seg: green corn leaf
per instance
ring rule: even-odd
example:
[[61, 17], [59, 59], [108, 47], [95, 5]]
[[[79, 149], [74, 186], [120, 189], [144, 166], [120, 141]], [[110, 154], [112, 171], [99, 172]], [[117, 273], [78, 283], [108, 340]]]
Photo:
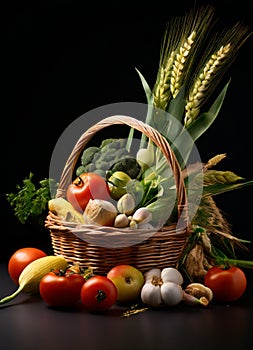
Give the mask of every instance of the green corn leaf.
[[[154, 127], [153, 122], [152, 124], [153, 118], [153, 105], [154, 99], [152, 91], [149, 86], [145, 78], [144, 77], [137, 68], [135, 68], [141, 80], [144, 91], [146, 96], [148, 107], [147, 114], [145, 122], [149, 125]], [[147, 139], [146, 135], [142, 134], [140, 145], [140, 148], [143, 148], [145, 143], [147, 140]]]
[[229, 184], [231, 183], [221, 183], [205, 186], [204, 185], [203, 192], [203, 197], [207, 196], [211, 196], [216, 195], [227, 192], [232, 190], [239, 189], [252, 185], [253, 185], [253, 180], [248, 181], [244, 182]]
[[[141, 80], [142, 84], [146, 97], [148, 105], [148, 110], [146, 120], [145, 122], [156, 129], [171, 142], [179, 135], [182, 130], [182, 126], [180, 123], [183, 117], [185, 105], [185, 97], [184, 99], [185, 91], [185, 87], [182, 87], [175, 99], [172, 99], [168, 107], [167, 111], [160, 110], [153, 107], [154, 97], [152, 92], [146, 80], [139, 70], [135, 68]], [[168, 118], [170, 114], [175, 118]], [[143, 139], [140, 146], [143, 146]]]
[[135, 68], [141, 80], [144, 91], [146, 96], [147, 102], [149, 104], [153, 104], [153, 96], [152, 91], [149, 86], [146, 80], [139, 70], [136, 68]]
[[175, 140], [172, 145], [173, 150], [177, 156], [179, 149], [180, 151], [181, 159], [184, 159], [181, 162], [178, 157], [181, 167], [184, 167], [192, 151], [193, 146], [195, 141], [209, 128], [216, 118], [219, 112], [224, 100], [229, 83], [229, 81], [223, 89], [209, 110], [209, 111], [202, 114], [191, 124], [180, 133], [180, 134]]
[[183, 117], [185, 109], [185, 86], [183, 86], [180, 90], [176, 97], [171, 100], [167, 109], [167, 112], [172, 115], [180, 122], [182, 122]]

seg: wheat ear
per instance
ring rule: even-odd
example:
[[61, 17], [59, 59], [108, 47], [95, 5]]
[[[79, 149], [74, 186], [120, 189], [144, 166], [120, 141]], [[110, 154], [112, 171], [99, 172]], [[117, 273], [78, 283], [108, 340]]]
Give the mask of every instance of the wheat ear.
[[154, 90], [154, 105], [159, 107], [160, 108], [165, 110], [167, 106], [169, 98], [170, 92], [170, 88], [169, 84], [171, 73], [174, 57], [174, 51], [172, 51], [166, 63], [166, 65], [162, 65], [160, 68], [159, 73], [159, 80], [157, 84], [155, 85]]
[[186, 99], [184, 124], [187, 128], [197, 117], [200, 112], [200, 109], [213, 92], [224, 74], [235, 58], [240, 48], [252, 34], [249, 27], [245, 26], [238, 22], [232, 27], [219, 33], [212, 37], [207, 48], [206, 52], [203, 52], [202, 57], [199, 62], [195, 77], [189, 87]]
[[221, 46], [219, 50], [213, 54], [206, 64], [203, 69], [198, 76], [190, 92], [185, 108], [186, 111], [185, 116], [184, 124], [187, 126], [192, 123], [198, 114], [202, 103], [204, 99], [206, 90], [209, 88], [211, 82], [215, 77], [228, 54], [231, 48], [231, 44], [229, 43], [225, 46]]
[[155, 85], [153, 89], [154, 103], [155, 107], [165, 110], [169, 104], [171, 99], [176, 97], [180, 89], [185, 83], [192, 65], [194, 62], [194, 56], [197, 50], [199, 44], [206, 31], [208, 30], [214, 11], [213, 7], [209, 6], [204, 6], [198, 9], [193, 9], [183, 17], [178, 17], [171, 20], [165, 34], [161, 50], [160, 57], [159, 68]]
[[162, 109], [166, 109], [169, 99], [170, 93], [174, 99], [181, 88], [181, 80], [183, 71], [187, 57], [193, 44], [197, 32], [193, 31], [183, 44], [179, 48], [176, 52], [172, 51], [165, 65], [161, 66], [159, 74], [159, 80], [154, 89], [154, 104]]
[[171, 72], [170, 86], [170, 90], [172, 94], [173, 98], [175, 98], [181, 86], [180, 83], [184, 67], [185, 62], [187, 57], [188, 56], [193, 43], [196, 36], [196, 32], [194, 30], [187, 39], [179, 49], [179, 54], [178, 52], [175, 56], [175, 60], [174, 60]]
[[216, 165], [222, 160], [225, 158], [226, 158], [226, 153], [222, 153], [224, 154], [219, 154], [215, 156], [208, 160], [208, 161], [204, 166], [204, 171], [211, 168]]

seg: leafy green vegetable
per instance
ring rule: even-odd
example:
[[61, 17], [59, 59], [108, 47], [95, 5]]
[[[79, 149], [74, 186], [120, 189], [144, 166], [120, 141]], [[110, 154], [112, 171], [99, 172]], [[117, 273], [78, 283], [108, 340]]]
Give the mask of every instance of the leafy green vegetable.
[[[29, 219], [37, 218], [35, 219], [42, 224], [44, 220], [43, 214], [44, 214], [48, 207], [48, 202], [55, 194], [57, 187], [57, 183], [52, 179], [46, 179], [39, 181], [37, 187], [32, 180], [34, 174], [30, 173], [28, 178], [24, 178], [22, 186], [18, 185], [16, 187], [19, 192], [6, 194], [7, 200], [14, 211], [14, 213], [18, 220], [24, 225]], [[41, 218], [41, 220], [38, 219]]]

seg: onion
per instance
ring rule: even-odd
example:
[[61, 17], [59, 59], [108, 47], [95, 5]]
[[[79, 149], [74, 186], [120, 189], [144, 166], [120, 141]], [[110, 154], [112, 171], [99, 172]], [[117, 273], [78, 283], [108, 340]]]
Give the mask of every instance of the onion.
[[117, 215], [117, 210], [115, 206], [110, 202], [105, 200], [97, 199], [90, 199], [87, 205], [83, 214], [84, 219], [86, 224], [96, 224], [104, 226], [112, 226], [114, 225], [114, 221]]

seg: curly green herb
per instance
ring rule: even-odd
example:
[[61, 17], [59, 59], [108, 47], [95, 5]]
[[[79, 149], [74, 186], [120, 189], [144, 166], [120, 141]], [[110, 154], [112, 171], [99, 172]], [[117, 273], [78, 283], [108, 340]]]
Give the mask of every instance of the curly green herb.
[[30, 219], [36, 218], [38, 221], [38, 217], [42, 217], [46, 210], [47, 210], [48, 202], [56, 191], [57, 187], [57, 183], [52, 179], [44, 179], [38, 182], [37, 187], [33, 180], [33, 175], [34, 174], [30, 173], [28, 178], [24, 178], [22, 186], [18, 184], [16, 187], [18, 191], [16, 193], [12, 193], [6, 194], [7, 200], [14, 211], [14, 213], [18, 220], [23, 224], [24, 224]]

